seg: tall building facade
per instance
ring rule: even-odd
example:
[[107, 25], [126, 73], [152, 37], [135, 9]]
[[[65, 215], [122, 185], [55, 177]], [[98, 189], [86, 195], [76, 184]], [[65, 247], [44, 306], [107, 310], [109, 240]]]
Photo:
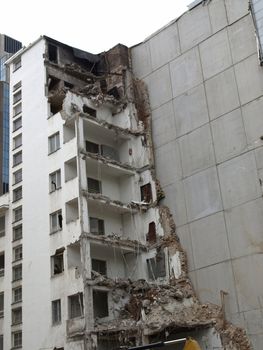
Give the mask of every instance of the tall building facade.
[[0, 34], [0, 138], [1, 142], [0, 153], [0, 195], [5, 194], [9, 189], [9, 84], [8, 80], [9, 76], [7, 69], [5, 65], [6, 60], [13, 54], [22, 48], [22, 43], [3, 34]]
[[[4, 348], [65, 349], [104, 349], [126, 347], [155, 340], [193, 335], [205, 346], [221, 346], [219, 318], [221, 309], [214, 305], [200, 305], [188, 278], [185, 254], [176, 236], [174, 223], [168, 207], [159, 206], [163, 193], [155, 174], [149, 102], [145, 84], [132, 75], [130, 49], [120, 44], [107, 52], [96, 55], [73, 48], [47, 37], [40, 37], [37, 41], [12, 56], [7, 63], [10, 69], [10, 118], [12, 125], [10, 132], [10, 173], [11, 185], [8, 211], [5, 196], [2, 200], [7, 224], [6, 234], [3, 238], [5, 273], [2, 280], [3, 308], [2, 331]], [[241, 340], [247, 340], [244, 333]], [[213, 329], [218, 323], [218, 330]]]

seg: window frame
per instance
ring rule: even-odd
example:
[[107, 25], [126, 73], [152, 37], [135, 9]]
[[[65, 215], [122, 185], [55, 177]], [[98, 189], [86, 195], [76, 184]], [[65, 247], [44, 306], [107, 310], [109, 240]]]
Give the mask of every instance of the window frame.
[[[17, 131], [18, 130], [22, 127], [22, 116], [18, 117], [17, 119], [13, 120], [13, 132]], [[20, 125], [17, 127], [15, 127], [15, 123], [19, 122], [17, 121], [21, 121]]]
[[[49, 155], [54, 153], [60, 149], [60, 135], [59, 131], [53, 134], [48, 137], [48, 153]], [[54, 144], [52, 144], [52, 143], [54, 139]]]
[[[15, 262], [19, 261], [23, 259], [23, 251], [22, 244], [19, 245], [14, 247], [13, 248], [13, 262]], [[17, 250], [18, 252], [18, 257], [17, 254]]]
[[[63, 221], [62, 210], [60, 209], [52, 213], [50, 213], [50, 232], [51, 234], [57, 232], [57, 231], [61, 231], [63, 228]], [[55, 217], [56, 217], [56, 226], [53, 226], [52, 223], [52, 218]], [[60, 222], [59, 215], [61, 215], [61, 224], [60, 226]]]
[[[12, 332], [12, 348], [16, 349], [17, 348], [22, 348], [22, 330], [18, 330], [20, 331], [16, 331]], [[15, 336], [18, 335], [19, 335], [18, 339], [19, 341], [16, 345], [17, 339], [15, 339]]]
[[[23, 228], [22, 224], [18, 225], [17, 225], [13, 227], [12, 231], [13, 237], [13, 241], [15, 241], [19, 240], [23, 238]], [[15, 237], [15, 231], [16, 231], [21, 228], [21, 236]]]
[[[17, 281], [22, 280], [22, 264], [18, 264], [18, 265], [13, 266], [12, 271], [12, 280], [13, 282]], [[16, 274], [16, 270], [17, 272], [19, 268], [20, 274], [19, 272], [19, 276], [15, 276]]]
[[[55, 192], [57, 190], [61, 189], [61, 169], [59, 169], [49, 174], [49, 189], [50, 193]], [[52, 178], [54, 175], [55, 177], [55, 182], [54, 180], [55, 185], [54, 186]]]
[[22, 187], [23, 186], [20, 186], [14, 189], [13, 190], [13, 202], [15, 202], [21, 199], [22, 199], [23, 194]]
[[61, 305], [61, 299], [56, 299], [51, 302], [52, 316], [52, 325], [54, 326], [60, 324], [61, 324], [62, 320]]
[[[16, 303], [22, 302], [23, 293], [22, 292], [22, 286], [18, 286], [18, 287], [12, 289], [12, 302], [13, 304]], [[18, 292], [16, 296], [16, 292], [16, 291], [19, 291], [19, 294]], [[19, 297], [17, 297], [18, 294]]]
[[[13, 209], [13, 222], [16, 222], [22, 220], [23, 217], [22, 206], [19, 206]], [[20, 215], [18, 219], [16, 216], [18, 211], [20, 211], [21, 209], [21, 217]]]
[[[18, 169], [17, 171], [13, 172], [13, 185], [15, 185], [19, 183], [23, 180], [22, 175], [23, 175], [22, 172], [22, 168]], [[21, 177], [17, 179], [18, 178], [16, 178], [18, 174], [21, 174]]]
[[[22, 151], [20, 151], [14, 154], [13, 155], [13, 167], [15, 167], [22, 163], [23, 160], [22, 155]], [[15, 160], [19, 155], [20, 157], [21, 158], [17, 158], [19, 159], [18, 162]]]

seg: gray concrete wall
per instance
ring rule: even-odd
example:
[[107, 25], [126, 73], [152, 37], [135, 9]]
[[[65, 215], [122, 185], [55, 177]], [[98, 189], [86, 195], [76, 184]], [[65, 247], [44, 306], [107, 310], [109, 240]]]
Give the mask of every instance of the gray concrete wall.
[[263, 207], [262, 193], [263, 173], [263, 98], [263, 68], [259, 66], [256, 42], [252, 19], [248, 11], [248, 0], [213, 0], [205, 5], [201, 4], [185, 14], [181, 18], [153, 35], [144, 42], [132, 49], [133, 70], [136, 76], [143, 79], [148, 86], [152, 110], [153, 132], [157, 173], [166, 194], [164, 203], [172, 209], [177, 226], [177, 231], [183, 245], [187, 252], [191, 279], [201, 300], [220, 304], [220, 290], [227, 291], [226, 306], [228, 319], [236, 324], [246, 328], [255, 349], [262, 349], [263, 341]]

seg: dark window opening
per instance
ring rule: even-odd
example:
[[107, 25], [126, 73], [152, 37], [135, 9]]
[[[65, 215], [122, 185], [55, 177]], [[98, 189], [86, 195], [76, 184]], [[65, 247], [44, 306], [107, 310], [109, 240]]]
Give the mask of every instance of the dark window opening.
[[119, 99], [120, 97], [120, 95], [117, 87], [116, 86], [112, 88], [113, 89], [108, 90], [107, 94], [114, 97], [114, 98]]
[[155, 222], [151, 222], [150, 224], [149, 222], [149, 228], [147, 236], [147, 240], [149, 244], [153, 244], [156, 243], [157, 239], [156, 232], [156, 227]]
[[58, 218], [59, 228], [62, 229], [63, 223], [63, 219], [62, 214], [58, 214]]
[[62, 109], [62, 107], [63, 103], [61, 99], [61, 101], [57, 101], [53, 100], [54, 101], [50, 102], [50, 111], [52, 114], [53, 115], [61, 111]]
[[53, 268], [52, 274], [55, 275], [62, 273], [64, 270], [64, 259], [63, 255], [65, 248], [57, 249], [55, 255], [51, 257], [52, 261], [52, 270]]
[[100, 153], [99, 146], [98, 144], [88, 141], [86, 141], [86, 151], [94, 154], [98, 154]]
[[88, 180], [88, 192], [91, 193], [101, 193], [101, 181], [100, 181], [96, 179], [90, 178], [86, 179]]
[[94, 259], [92, 259], [92, 270], [106, 277], [107, 273], [106, 261], [102, 260]]
[[152, 201], [152, 192], [151, 185], [152, 184], [148, 183], [142, 186], [141, 187], [141, 200], [148, 203]]
[[104, 291], [93, 290], [93, 301], [94, 317], [97, 318], [101, 318], [109, 316], [108, 305], [108, 293]]
[[147, 259], [147, 263], [149, 278], [155, 280], [153, 279], [157, 279], [159, 277], [166, 277], [165, 255], [163, 250], [159, 250], [154, 258]]
[[90, 233], [96, 235], [104, 235], [105, 233], [104, 220], [92, 217], [89, 218], [90, 228]]
[[106, 94], [107, 92], [107, 83], [105, 79], [102, 79], [100, 82], [100, 84], [101, 92]]
[[0, 277], [3, 276], [4, 276], [5, 264], [5, 256], [4, 252], [2, 253], [0, 253]]
[[64, 81], [64, 84], [65, 88], [71, 89], [75, 86], [74, 85], [66, 81]]
[[91, 108], [85, 104], [83, 106], [83, 112], [90, 115], [91, 116], [95, 118], [97, 117], [97, 111], [95, 109]]
[[52, 323], [53, 325], [58, 324], [61, 322], [61, 302], [59, 298], [58, 300], [56, 300], [52, 301]]
[[54, 63], [58, 63], [58, 48], [55, 46], [51, 44], [48, 44], [48, 57], [50, 61]]

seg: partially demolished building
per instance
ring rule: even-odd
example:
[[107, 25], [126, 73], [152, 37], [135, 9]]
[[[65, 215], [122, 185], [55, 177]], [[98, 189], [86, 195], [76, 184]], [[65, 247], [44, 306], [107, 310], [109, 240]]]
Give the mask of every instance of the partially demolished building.
[[[212, 303], [196, 294], [189, 276], [189, 263], [183, 245], [182, 229], [202, 216], [189, 207], [188, 214], [189, 221], [181, 225], [183, 218], [171, 215], [175, 208], [168, 199], [178, 194], [167, 191], [167, 178], [176, 178], [181, 165], [174, 161], [178, 142], [173, 133], [173, 117], [169, 110], [171, 97], [166, 72], [167, 66], [174, 67], [173, 86], [175, 113], [184, 112], [182, 124], [177, 126], [178, 134], [183, 127], [188, 135], [187, 125], [197, 129], [203, 119], [206, 128], [211, 126], [197, 103], [205, 96], [199, 58], [199, 42], [206, 40], [205, 30], [199, 28], [209, 12], [213, 30], [209, 36], [220, 34], [215, 51], [225, 44], [225, 27], [232, 25], [230, 19], [223, 24], [223, 11], [241, 9], [237, 4], [230, 8], [229, 1], [213, 0], [208, 3], [199, 1], [184, 16], [141, 44], [131, 49], [119, 44], [110, 50], [96, 55], [76, 49], [45, 36], [20, 51], [10, 59], [11, 145], [10, 150], [12, 158], [10, 169], [12, 188], [10, 195], [0, 198], [1, 216], [5, 215], [6, 235], [0, 239], [3, 248], [5, 275], [0, 281], [0, 290], [5, 291], [0, 328], [5, 349], [12, 348], [97, 350], [126, 348], [155, 341], [190, 336], [196, 338], [204, 349], [253, 349], [244, 327], [228, 315], [228, 293], [233, 292], [224, 285], [221, 289], [221, 302]], [[207, 156], [203, 150], [200, 158], [181, 161], [185, 172], [181, 179], [186, 182]], [[214, 205], [208, 198], [215, 184], [209, 181], [199, 185], [197, 190], [205, 192], [207, 201], [201, 199], [202, 212]], [[160, 146], [169, 143], [167, 138], [176, 139], [176, 146], [160, 156]], [[243, 21], [250, 24], [249, 13], [240, 13], [234, 19]], [[183, 22], [192, 23], [187, 35]], [[213, 75], [213, 67], [209, 65], [205, 74]], [[210, 141], [204, 133], [202, 143]], [[211, 16], [220, 10], [220, 17]], [[177, 38], [179, 24], [181, 41]], [[194, 195], [189, 201], [199, 201]], [[206, 242], [202, 242], [204, 255]], [[192, 38], [193, 29], [197, 38]], [[221, 81], [222, 90], [226, 83]]]

